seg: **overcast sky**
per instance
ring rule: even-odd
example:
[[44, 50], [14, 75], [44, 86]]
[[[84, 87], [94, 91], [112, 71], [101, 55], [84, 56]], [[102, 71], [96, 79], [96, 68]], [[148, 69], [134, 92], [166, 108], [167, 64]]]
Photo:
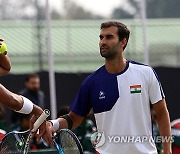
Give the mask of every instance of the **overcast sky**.
[[[73, 1], [84, 8], [90, 11], [100, 15], [106, 16], [108, 17], [111, 13], [113, 9], [114, 8], [121, 5], [126, 1], [124, 0], [71, 0]], [[49, 2], [51, 6], [51, 7], [55, 7], [59, 12], [63, 12], [61, 11], [63, 8], [63, 0], [49, 0]]]

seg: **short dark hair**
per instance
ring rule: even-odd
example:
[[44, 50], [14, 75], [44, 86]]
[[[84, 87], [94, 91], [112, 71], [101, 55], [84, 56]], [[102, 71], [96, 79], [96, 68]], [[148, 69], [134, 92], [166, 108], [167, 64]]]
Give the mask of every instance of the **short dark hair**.
[[30, 74], [26, 77], [25, 82], [27, 82], [32, 78], [39, 78], [39, 75], [35, 73], [31, 74]]
[[[120, 22], [112, 21], [107, 21], [109, 22], [105, 22], [101, 24], [101, 28], [99, 29], [108, 28], [112, 26], [119, 28], [118, 29], [117, 33], [119, 38], [119, 41], [122, 41], [125, 37], [127, 41], [128, 44], [129, 37], [130, 35], [130, 31], [127, 27], [127, 26]], [[123, 49], [125, 49], [127, 45], [127, 44], [126, 44]]]

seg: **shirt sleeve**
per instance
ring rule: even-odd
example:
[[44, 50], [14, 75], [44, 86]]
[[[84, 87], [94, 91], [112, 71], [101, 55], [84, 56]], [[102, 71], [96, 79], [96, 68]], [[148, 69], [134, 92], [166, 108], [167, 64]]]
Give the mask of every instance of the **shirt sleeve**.
[[89, 83], [88, 81], [90, 80], [86, 79], [82, 84], [77, 94], [70, 107], [70, 110], [75, 113], [83, 117], [84, 117], [89, 113], [91, 108], [92, 108], [92, 104], [91, 106], [89, 95], [90, 97], [89, 90]]
[[150, 72], [149, 76], [150, 78], [149, 82], [150, 80], [149, 87], [149, 95], [151, 103], [152, 104], [154, 104], [161, 100], [165, 98], [165, 97], [160, 81], [157, 74], [156, 73], [154, 69], [150, 68]]

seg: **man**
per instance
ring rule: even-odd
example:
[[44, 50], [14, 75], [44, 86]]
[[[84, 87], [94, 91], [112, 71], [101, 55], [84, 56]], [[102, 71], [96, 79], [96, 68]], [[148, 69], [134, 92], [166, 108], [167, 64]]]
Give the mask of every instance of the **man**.
[[[6, 89], [3, 85], [0, 84], [0, 103], [6, 107], [15, 111], [16, 112], [26, 114], [30, 114], [31, 112], [34, 116], [34, 120], [41, 115], [42, 111], [43, 112], [41, 108], [34, 104], [28, 99], [27, 98], [20, 95], [15, 94]], [[4, 75], [8, 74], [11, 68], [11, 63], [6, 50], [6, 52], [0, 55], [0, 75]], [[0, 45], [2, 45], [3, 39], [0, 39]]]
[[38, 74], [30, 74], [26, 77], [25, 82], [25, 88], [18, 93], [26, 97], [32, 101], [34, 103], [42, 108], [46, 107], [45, 106], [44, 97], [44, 95], [43, 91], [40, 90], [40, 78]]
[[[62, 128], [66, 128], [73, 129], [79, 126], [81, 122], [93, 107], [93, 109], [95, 116], [98, 132], [104, 132], [105, 138], [105, 144], [97, 148], [96, 151], [101, 154], [157, 154], [157, 152], [154, 141], [147, 140], [152, 137], [150, 105], [152, 105], [156, 113], [158, 126], [159, 126], [161, 137], [170, 137], [171, 135], [170, 122], [163, 91], [156, 74], [152, 68], [136, 62], [125, 59], [124, 54], [124, 50], [128, 42], [130, 32], [126, 26], [119, 22], [106, 22], [101, 24], [101, 29], [99, 37], [100, 38], [99, 42], [100, 52], [101, 56], [105, 58], [105, 64], [100, 68], [85, 79], [80, 88], [80, 89], [71, 106], [69, 114], [47, 123], [46, 128], [46, 134], [43, 135], [44, 139], [52, 144], [51, 135], [56, 131]], [[171, 154], [171, 147], [170, 140], [163, 143], [164, 154]], [[127, 142], [120, 141], [121, 137], [128, 138]], [[133, 140], [139, 138], [146, 138], [146, 140]], [[116, 139], [118, 139], [118, 143]]]
[[[38, 74], [32, 73], [34, 74], [30, 74], [26, 77], [25, 82], [25, 88], [20, 91], [19, 94], [23, 96], [24, 96], [43, 109], [45, 108], [44, 98], [44, 94], [43, 91], [40, 90], [40, 78]], [[21, 114], [14, 112], [12, 112], [12, 119], [11, 117], [12, 122], [16, 124], [20, 122], [17, 121], [20, 119]]]

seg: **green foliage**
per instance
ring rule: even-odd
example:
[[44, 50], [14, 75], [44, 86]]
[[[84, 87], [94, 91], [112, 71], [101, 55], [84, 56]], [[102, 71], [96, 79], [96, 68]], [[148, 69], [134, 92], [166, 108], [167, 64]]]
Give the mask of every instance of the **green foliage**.
[[147, 17], [150, 18], [179, 18], [180, 16], [180, 1], [178, 0], [147, 0]]
[[[146, 0], [146, 8], [147, 18], [179, 18], [180, 16], [180, 1], [178, 0]], [[140, 2], [142, 1], [132, 0], [127, 0], [127, 2], [135, 11], [135, 13], [133, 14], [129, 13], [131, 12], [126, 8], [125, 10], [124, 6], [120, 6], [117, 8], [115, 8], [112, 14], [112, 18], [133, 18], [139, 16], [140, 16]]]
[[104, 17], [97, 15], [96, 15], [91, 12], [86, 10], [82, 7], [78, 5], [74, 2], [70, 0], [65, 0], [64, 3], [65, 16], [63, 17], [66, 19], [101, 19]]

